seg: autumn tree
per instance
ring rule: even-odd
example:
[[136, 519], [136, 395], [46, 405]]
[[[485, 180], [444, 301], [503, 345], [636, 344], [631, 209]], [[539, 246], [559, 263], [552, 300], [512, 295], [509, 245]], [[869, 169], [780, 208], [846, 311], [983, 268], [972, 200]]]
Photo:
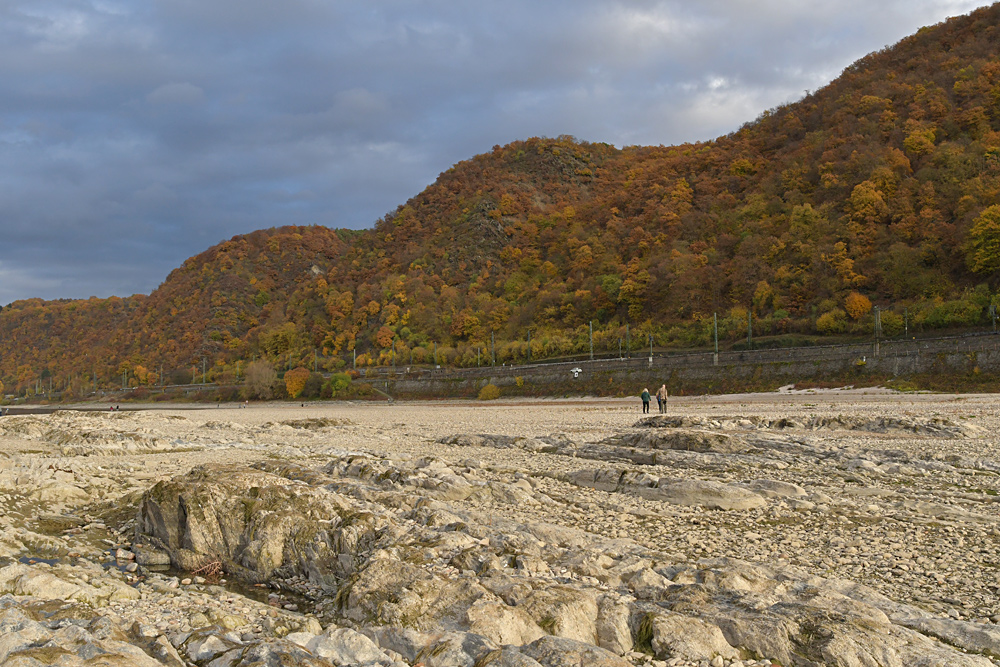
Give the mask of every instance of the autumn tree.
[[967, 244], [967, 262], [972, 271], [982, 274], [992, 274], [1000, 271], [1000, 205], [994, 205], [983, 210], [975, 220], [973, 225], [969, 232]]
[[845, 299], [844, 306], [847, 313], [853, 320], [858, 320], [869, 313], [872, 308], [871, 301], [865, 296], [857, 292], [851, 292]]
[[842, 333], [846, 328], [846, 319], [845, 312], [839, 308], [836, 308], [823, 314], [817, 319], [816, 324], [817, 331], [824, 334], [835, 334]]
[[384, 349], [391, 347], [395, 334], [388, 326], [382, 326], [376, 334], [376, 342], [378, 346]]
[[273, 394], [272, 388], [277, 378], [277, 374], [271, 364], [265, 360], [257, 360], [248, 364], [246, 371], [246, 378], [244, 391], [247, 398], [258, 398], [263, 400], [267, 400], [271, 398]]
[[303, 367], [298, 367], [286, 372], [284, 378], [287, 391], [290, 398], [297, 398], [302, 394], [310, 375], [310, 371]]

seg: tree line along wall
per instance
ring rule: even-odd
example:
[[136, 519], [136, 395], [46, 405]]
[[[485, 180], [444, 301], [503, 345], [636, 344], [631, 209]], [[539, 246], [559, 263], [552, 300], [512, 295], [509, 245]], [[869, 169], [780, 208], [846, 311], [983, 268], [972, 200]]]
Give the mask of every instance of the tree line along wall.
[[364, 379], [377, 388], [397, 397], [474, 397], [485, 384], [497, 385], [503, 395], [638, 395], [645, 386], [652, 391], [664, 383], [672, 395], [768, 390], [796, 382], [834, 382], [866, 384], [931, 376], [969, 380], [976, 383], [995, 378], [1000, 370], [1000, 334], [984, 334], [935, 339], [883, 341], [860, 344], [715, 353], [703, 353], [619, 359], [463, 369], [440, 369], [409, 372], [404, 368], [368, 371]]

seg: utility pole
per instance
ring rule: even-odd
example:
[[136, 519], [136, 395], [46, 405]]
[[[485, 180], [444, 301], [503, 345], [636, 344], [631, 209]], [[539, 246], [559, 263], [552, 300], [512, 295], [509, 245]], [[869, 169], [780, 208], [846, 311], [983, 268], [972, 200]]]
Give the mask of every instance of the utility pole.
[[527, 362], [530, 363], [531, 361], [531, 338], [530, 329], [528, 329], [527, 336]]
[[318, 352], [314, 347], [314, 373], [318, 371]]
[[880, 310], [878, 306], [874, 306], [874, 349], [875, 357], [879, 357], [880, 347], [880, 340], [882, 332]]
[[593, 341], [593, 323], [591, 319], [589, 324], [590, 328], [590, 334], [589, 338], [590, 342], [590, 359], [592, 362], [594, 358]]
[[356, 348], [352, 348], [353, 360], [353, 367], [356, 371]]
[[991, 317], [992, 323], [992, 329], [995, 334], [997, 330], [997, 308], [995, 304], [991, 304], [989, 308], [989, 313]]
[[[904, 337], [908, 337], [908, 308], [904, 307]], [[995, 323], [994, 319], [994, 331], [996, 330]]]
[[623, 360], [623, 354], [622, 347], [623, 341], [622, 337], [619, 337], [619, 360]]
[[748, 349], [752, 349], [752, 311], [748, 310]]
[[648, 335], [649, 341], [650, 352], [649, 355], [650, 361], [652, 361], [653, 357], [653, 336], [654, 335], [650, 334]]
[[713, 365], [718, 365], [718, 356], [719, 352], [718, 341], [718, 334], [717, 313], [713, 313], [713, 323], [714, 345], [714, 352]]
[[625, 338], [626, 346], [625, 344], [626, 352], [626, 358], [630, 358], [630, 335], [629, 322], [626, 325], [626, 334]]
[[203, 361], [203, 379], [202, 384], [207, 384], [207, 371], [206, 360], [203, 356], [202, 363]]

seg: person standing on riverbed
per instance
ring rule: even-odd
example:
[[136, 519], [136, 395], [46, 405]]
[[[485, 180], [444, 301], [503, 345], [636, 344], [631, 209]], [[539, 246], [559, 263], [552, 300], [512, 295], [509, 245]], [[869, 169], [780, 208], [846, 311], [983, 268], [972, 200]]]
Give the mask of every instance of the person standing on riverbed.
[[643, 406], [643, 413], [648, 415], [651, 396], [648, 388], [644, 388], [641, 394], [641, 398]]
[[664, 414], [666, 409], [666, 404], [668, 396], [668, 391], [663, 383], [656, 394], [660, 414]]

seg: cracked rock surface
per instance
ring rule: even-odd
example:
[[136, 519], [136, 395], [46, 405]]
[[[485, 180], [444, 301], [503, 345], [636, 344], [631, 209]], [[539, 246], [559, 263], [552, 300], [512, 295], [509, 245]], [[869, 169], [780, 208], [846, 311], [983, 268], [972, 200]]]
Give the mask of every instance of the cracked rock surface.
[[637, 401], [607, 400], [410, 404], [343, 404], [59, 413], [0, 418], [0, 665], [212, 665], [556, 666], [571, 665], [958, 667], [1000, 664], [1000, 565], [997, 522], [1000, 493], [1000, 421], [993, 397], [835, 391], [670, 399], [667, 415], [642, 416]]

